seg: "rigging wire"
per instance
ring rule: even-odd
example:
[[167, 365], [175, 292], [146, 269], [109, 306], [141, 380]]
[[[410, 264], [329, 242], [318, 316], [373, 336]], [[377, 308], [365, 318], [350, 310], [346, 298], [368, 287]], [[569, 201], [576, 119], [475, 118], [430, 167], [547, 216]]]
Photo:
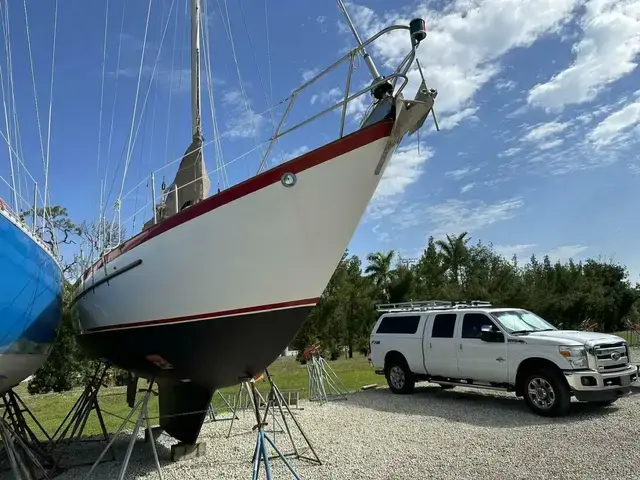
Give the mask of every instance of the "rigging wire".
[[[179, 11], [176, 10], [174, 25], [172, 50], [171, 71], [169, 94], [165, 139], [164, 157], [164, 164], [166, 165], [168, 158], [168, 152], [169, 138], [170, 124], [172, 105], [172, 100], [174, 88], [175, 61], [175, 57]], [[183, 69], [182, 69], [184, 54], [184, 49], [180, 48], [180, 72], [178, 80], [178, 91], [180, 91], [182, 85], [183, 75], [182, 76]], [[186, 19], [188, 4], [188, 2], [184, 2], [184, 16]], [[183, 29], [182, 44], [184, 44], [184, 40], [186, 33], [186, 29]], [[152, 193], [155, 199], [155, 192]], [[175, 140], [175, 129], [174, 132], [173, 130]]]
[[[204, 26], [203, 30], [205, 38], [204, 47], [205, 67], [209, 98], [209, 102], [214, 132], [214, 145], [217, 169], [218, 173], [218, 190], [220, 186], [220, 180], [221, 176], [223, 189], [229, 187], [229, 182], [226, 169], [220, 168], [224, 163], [223, 156], [223, 152], [219, 136], [219, 131], [216, 113], [211, 63], [211, 36], [209, 32], [209, 21], [203, 20]], [[207, 4], [205, 1], [204, 18], [208, 18]]]
[[[23, 0], [24, 11], [26, 32], [28, 50], [29, 54], [30, 70], [33, 90], [36, 115], [36, 119], [40, 148], [43, 162], [43, 166], [46, 172], [46, 165], [45, 152], [43, 143], [42, 132], [37, 96], [33, 58], [30, 34], [28, 18], [27, 0]], [[46, 201], [47, 195], [45, 191], [43, 194], [44, 199], [43, 206], [43, 228], [46, 221]]]
[[[226, 14], [226, 24], [224, 20], [225, 16], [222, 10], [219, 0], [216, 0], [221, 11], [221, 16], [223, 19], [223, 24], [231, 45], [232, 54], [239, 82], [241, 93], [247, 113], [250, 118], [255, 119], [254, 115], [250, 106], [240, 71], [239, 64], [236, 53], [235, 46], [231, 29], [230, 18], [228, 12], [227, 0], [223, 0]], [[253, 122], [253, 134], [256, 145], [259, 145], [257, 134], [257, 127], [254, 119]], [[264, 149], [260, 149], [262, 155], [264, 155]]]
[[103, 47], [102, 69], [101, 76], [101, 89], [100, 98], [99, 117], [98, 140], [97, 152], [96, 173], [99, 178], [100, 174], [100, 166], [101, 144], [103, 114], [104, 89], [107, 45], [108, 20], [109, 16], [109, 0], [106, 0], [105, 20], [104, 24]]
[[[102, 204], [99, 216], [102, 228], [106, 228], [104, 216], [108, 197], [105, 197], [105, 191], [108, 174], [108, 169], [111, 157], [111, 151], [114, 127], [115, 111], [117, 100], [121, 58], [122, 42], [124, 27], [125, 14], [127, 2], [123, 2], [122, 14], [119, 37], [117, 58], [116, 62], [114, 94], [111, 116], [109, 136], [107, 148], [107, 156], [103, 179], [101, 196], [102, 200]], [[115, 175], [117, 169], [113, 176], [109, 194], [110, 194], [115, 182]], [[102, 245], [101, 249], [105, 247]]]
[[132, 153], [132, 145], [136, 115], [139, 97], [140, 85], [141, 82], [148, 35], [149, 21], [151, 11], [151, 7], [153, 3], [152, 0], [149, 0], [143, 43], [139, 69], [132, 117], [129, 137], [123, 175], [122, 182], [120, 190], [120, 194], [117, 200], [118, 204], [121, 200], [127, 173]]
[[[5, 94], [4, 75], [1, 63], [0, 66], [0, 79], [2, 91], [3, 108], [7, 135], [8, 139], [8, 145], [11, 181], [10, 189], [12, 190], [13, 209], [19, 212], [18, 197], [18, 192], [16, 186], [16, 173], [14, 167], [14, 162], [11, 143], [11, 139], [9, 117], [7, 110], [7, 104]], [[7, 30], [5, 27], [5, 15], [2, 13], [2, 25], [5, 36], [5, 50], [7, 50], [8, 43], [7, 40]], [[8, 2], [5, 7], [8, 9]], [[9, 59], [7, 57], [7, 63], [9, 63]], [[7, 23], [8, 21], [8, 12], [7, 14]]]
[[[58, 0], [55, 0], [54, 13], [54, 20], [53, 43], [52, 49], [51, 72], [49, 95], [48, 122], [47, 129], [47, 143], [44, 182], [45, 212], [50, 200], [49, 195], [48, 182], [50, 158], [51, 133], [52, 113], [54, 80], [57, 31], [58, 5]], [[56, 231], [52, 227], [51, 232], [53, 239], [53, 243], [56, 247], [54, 253], [59, 254], [56, 239]]]

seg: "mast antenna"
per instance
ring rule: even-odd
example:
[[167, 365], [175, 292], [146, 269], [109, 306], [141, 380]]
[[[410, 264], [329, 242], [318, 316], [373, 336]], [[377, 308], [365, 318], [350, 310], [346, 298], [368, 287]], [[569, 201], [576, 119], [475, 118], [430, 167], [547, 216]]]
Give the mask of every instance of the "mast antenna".
[[[363, 46], [361, 39], [350, 17], [342, 0], [337, 0], [338, 5], [345, 18], [346, 21], [362, 53], [363, 58], [368, 68], [373, 79], [373, 83], [377, 82], [383, 79], [369, 54]], [[387, 94], [391, 94], [393, 91], [393, 86], [388, 82], [384, 82], [377, 86], [372, 93], [377, 100], [382, 99]]]
[[200, 0], [191, 0], [191, 86], [192, 120], [193, 135], [194, 139], [202, 137], [201, 126], [201, 105], [200, 82]]

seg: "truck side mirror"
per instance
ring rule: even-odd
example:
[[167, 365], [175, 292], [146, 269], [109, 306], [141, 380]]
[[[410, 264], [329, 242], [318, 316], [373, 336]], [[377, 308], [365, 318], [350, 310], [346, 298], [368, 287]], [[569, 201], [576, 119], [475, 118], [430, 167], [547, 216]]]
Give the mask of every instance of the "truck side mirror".
[[493, 343], [500, 343], [504, 342], [504, 336], [502, 332], [494, 330], [493, 326], [487, 325], [483, 325], [481, 329], [481, 333], [480, 338], [483, 341]]

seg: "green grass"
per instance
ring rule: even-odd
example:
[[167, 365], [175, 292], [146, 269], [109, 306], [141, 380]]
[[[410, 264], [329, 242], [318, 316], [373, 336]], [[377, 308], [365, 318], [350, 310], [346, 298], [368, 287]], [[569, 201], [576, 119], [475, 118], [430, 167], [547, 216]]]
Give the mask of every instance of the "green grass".
[[[69, 392], [38, 395], [29, 395], [24, 384], [14, 388], [47, 432], [52, 435], [70, 410], [82, 392], [82, 387]], [[349, 392], [358, 390], [364, 385], [384, 382], [381, 376], [376, 375], [364, 356], [356, 356], [352, 359], [340, 359], [328, 363]], [[292, 358], [280, 358], [268, 368], [276, 384], [285, 395], [287, 391], [299, 391], [302, 399], [308, 398], [308, 380], [307, 367], [297, 362]], [[123, 420], [107, 413], [109, 412], [123, 418], [131, 411], [126, 403], [126, 387], [102, 387], [99, 394], [99, 404], [104, 413], [105, 423], [109, 432], [115, 432]], [[85, 428], [84, 435], [94, 435], [100, 432], [99, 424], [94, 413], [92, 413]], [[233, 400], [238, 390], [238, 386], [221, 389], [222, 394], [233, 404]], [[221, 398], [216, 394], [212, 403], [216, 412], [224, 413], [226, 409]], [[158, 417], [157, 397], [153, 396], [149, 403], [149, 413], [151, 417]], [[260, 380], [257, 384], [258, 389], [265, 398], [268, 392], [268, 383]], [[138, 386], [143, 389], [148, 383], [142, 379]], [[44, 437], [37, 432], [34, 424], [30, 422], [38, 435]]]

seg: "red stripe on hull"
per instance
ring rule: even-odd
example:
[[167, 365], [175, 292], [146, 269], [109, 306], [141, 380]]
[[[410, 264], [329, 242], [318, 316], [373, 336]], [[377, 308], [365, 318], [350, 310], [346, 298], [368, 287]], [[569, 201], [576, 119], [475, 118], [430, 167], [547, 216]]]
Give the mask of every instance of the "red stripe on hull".
[[394, 124], [393, 120], [384, 120], [335, 141], [299, 157], [291, 160], [231, 187], [204, 200], [176, 214], [140, 233], [130, 239], [98, 261], [84, 273], [83, 278], [87, 277], [94, 268], [100, 268], [124, 253], [165, 232], [213, 210], [275, 183], [279, 182], [284, 173], [298, 173], [326, 162], [336, 157], [350, 152], [375, 141], [390, 135]]
[[187, 316], [161, 319], [105, 326], [88, 329], [81, 334], [88, 334], [106, 331], [162, 325], [216, 318], [262, 312], [273, 310], [304, 306], [314, 306], [320, 298], [316, 298], [304, 299], [299, 300], [254, 306], [237, 309], [227, 310], [210, 313], [206, 313]]

